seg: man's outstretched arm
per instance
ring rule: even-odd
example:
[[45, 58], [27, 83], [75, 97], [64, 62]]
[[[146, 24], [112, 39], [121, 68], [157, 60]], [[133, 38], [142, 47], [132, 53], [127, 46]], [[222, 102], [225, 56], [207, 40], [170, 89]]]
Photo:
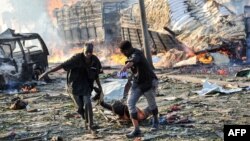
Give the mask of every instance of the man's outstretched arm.
[[112, 106], [110, 104], [106, 103], [103, 101], [101, 101], [100, 104], [102, 107], [111, 111], [112, 111]]
[[120, 72], [125, 72], [128, 71], [126, 70], [130, 68], [135, 64], [132, 62], [128, 62], [126, 65], [121, 68]]
[[39, 76], [39, 80], [40, 80], [50, 73], [53, 72], [55, 72], [61, 69], [62, 69], [62, 65], [59, 65], [51, 69], [46, 71], [42, 74]]

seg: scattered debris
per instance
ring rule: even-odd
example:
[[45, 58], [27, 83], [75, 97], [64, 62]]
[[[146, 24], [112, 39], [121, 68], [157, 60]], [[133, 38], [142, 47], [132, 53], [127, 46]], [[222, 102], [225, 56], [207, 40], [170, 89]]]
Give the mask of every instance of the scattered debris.
[[185, 124], [193, 122], [192, 120], [187, 117], [180, 116], [176, 113], [169, 113], [165, 115], [161, 115], [159, 118], [159, 121], [161, 125], [174, 124]]
[[237, 72], [235, 76], [238, 77], [248, 77], [249, 79], [250, 75], [250, 69], [246, 69], [242, 70], [238, 72]]
[[49, 141], [63, 141], [63, 138], [59, 136], [53, 136], [51, 140]]
[[223, 88], [220, 86], [216, 84], [211, 84], [213, 83], [208, 82], [208, 80], [205, 80], [204, 84], [203, 82], [203, 86], [202, 90], [198, 91], [192, 91], [195, 93], [200, 94], [198, 95], [203, 96], [209, 94], [218, 92], [221, 93], [226, 94], [230, 94], [242, 91], [242, 88], [236, 88], [228, 90]]
[[67, 119], [74, 118], [81, 118], [81, 116], [77, 113], [67, 113], [63, 116]]
[[2, 135], [0, 135], [0, 140], [5, 141], [10, 140], [14, 140], [14, 139], [16, 135], [16, 133], [12, 131], [12, 132], [7, 133]]
[[177, 99], [177, 97], [165, 97], [164, 100], [171, 101], [173, 101]]
[[224, 140], [224, 135], [223, 131], [221, 131], [217, 130], [216, 132], [215, 130], [216, 135], [217, 135], [222, 139]]
[[109, 79], [105, 80], [107, 82], [103, 84], [102, 85], [104, 97], [104, 101], [111, 102], [109, 101], [116, 100], [121, 100], [123, 97], [124, 89], [127, 82], [127, 79]]
[[[24, 110], [8, 110], [8, 103], [17, 96], [15, 95], [0, 95], [0, 117], [1, 115], [0, 123], [0, 137], [6, 137], [18, 139], [30, 139], [37, 140], [46, 138], [48, 140], [52, 139], [55, 136], [61, 136], [65, 140], [126, 140], [125, 133], [129, 131], [128, 127], [132, 127], [130, 122], [125, 123], [113, 118], [114, 116], [111, 112], [103, 111], [99, 105], [93, 104], [95, 109], [94, 114], [95, 124], [99, 126], [97, 137], [94, 137], [85, 130], [83, 121], [76, 112], [71, 99], [67, 96], [61, 94], [64, 85], [64, 81], [55, 81], [57, 82], [49, 85], [38, 85], [37, 87], [40, 91], [33, 94], [24, 94], [18, 95], [21, 100], [29, 102], [25, 109], [37, 109], [36, 113], [28, 112]], [[163, 80], [158, 86], [165, 89], [159, 89], [160, 93], [165, 95], [167, 97], [156, 97], [160, 113], [159, 122], [160, 122], [159, 131], [153, 133], [147, 132], [151, 125], [149, 119], [141, 123], [141, 128], [143, 132], [143, 137], [137, 139], [140, 140], [173, 140], [177, 139], [184, 140], [186, 139], [199, 140], [201, 136], [207, 140], [214, 140], [221, 138], [214, 132], [225, 123], [246, 124], [250, 114], [247, 109], [247, 102], [250, 96], [246, 94], [241, 94], [241, 91], [229, 96], [225, 95], [218, 97], [209, 97], [205, 99], [198, 96], [192, 93], [189, 93], [190, 89], [195, 90], [201, 89], [200, 80], [208, 77], [204, 75], [194, 75], [191, 77], [196, 77], [198, 84], [192, 83], [187, 83], [174, 78], [170, 78], [163, 72], [158, 73], [160, 80]], [[228, 84], [226, 87], [230, 88], [236, 88], [239, 81], [236, 77], [234, 83], [223, 81], [232, 78], [217, 75], [213, 78], [220, 78], [220, 82], [224, 82], [223, 85]], [[138, 103], [138, 107], [144, 107], [147, 102], [143, 96]], [[192, 76], [187, 77], [187, 75], [178, 75], [182, 79], [187, 80]], [[61, 80], [62, 75], [54, 73], [56, 74], [52, 76]], [[227, 110], [230, 109], [234, 109], [235, 105], [242, 107], [236, 110]], [[109, 85], [111, 80], [101, 80]], [[47, 136], [44, 136], [44, 132], [49, 131], [47, 130], [51, 129]], [[15, 129], [15, 135], [14, 137], [10, 133]], [[33, 107], [27, 108], [31, 103]], [[127, 79], [121, 79], [125, 83]], [[114, 82], [118, 85], [121, 82]], [[104, 96], [106, 96], [110, 98], [109, 94]], [[115, 93], [120, 95], [120, 92]]]
[[26, 108], [28, 104], [28, 102], [23, 100], [22, 101], [20, 97], [16, 97], [11, 100], [12, 103], [10, 107], [11, 110], [15, 110], [26, 109]]
[[169, 112], [177, 111], [181, 110], [181, 106], [177, 104], [172, 106], [171, 106], [169, 110]]
[[219, 53], [211, 53], [211, 57], [212, 56], [214, 61], [212, 62], [215, 64], [219, 66], [219, 65], [223, 65], [228, 64], [230, 63], [230, 59], [229, 59], [228, 55], [223, 54], [218, 52]]

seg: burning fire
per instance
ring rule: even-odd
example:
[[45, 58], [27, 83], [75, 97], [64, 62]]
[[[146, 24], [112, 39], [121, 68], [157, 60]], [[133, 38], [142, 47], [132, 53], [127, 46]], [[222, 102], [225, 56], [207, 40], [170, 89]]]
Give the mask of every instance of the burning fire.
[[110, 56], [112, 57], [110, 57], [113, 63], [120, 65], [125, 65], [125, 63], [127, 59], [125, 56], [119, 53], [120, 54], [114, 54]]
[[55, 19], [53, 15], [53, 11], [57, 8], [62, 8], [64, 4], [63, 4], [62, 0], [48, 0], [47, 3], [47, 7], [48, 13], [52, 20], [54, 20]]
[[109, 59], [110, 61], [110, 65], [125, 65], [125, 63], [127, 59], [120, 51], [118, 48], [114, 48], [111, 53], [111, 56], [106, 59]]
[[[84, 48], [80, 47], [76, 47], [72, 48], [65, 50], [67, 49], [60, 49], [55, 47], [50, 50], [50, 56], [48, 58], [48, 62], [51, 63], [61, 63], [65, 61], [77, 53], [79, 53], [83, 52]], [[102, 52], [94, 52], [95, 55], [99, 57], [98, 58], [107, 63], [108, 61], [109, 63], [105, 65], [112, 65], [110, 66], [117, 65], [124, 65], [127, 58], [119, 52], [118, 52], [115, 50], [110, 53], [108, 53], [110, 55], [105, 54]], [[103, 58], [105, 59], [100, 59]], [[108, 51], [110, 52], [110, 50]]]
[[53, 20], [54, 22], [55, 18], [53, 15], [53, 11], [57, 8], [61, 8], [65, 5], [63, 4], [71, 5], [77, 2], [79, 0], [67, 0], [65, 3], [65, 0], [64, 1], [62, 0], [47, 0], [47, 7], [48, 13], [52, 20]]
[[208, 53], [202, 53], [196, 56], [198, 61], [204, 64], [211, 64], [213, 61], [212, 55], [211, 57]]
[[60, 63], [65, 61], [75, 54], [77, 53], [81, 53], [83, 50], [83, 48], [79, 47], [74, 47], [76, 48], [72, 48], [64, 52], [62, 49], [54, 48], [50, 51], [51, 53], [50, 57], [49, 55], [48, 62], [51, 63]]
[[22, 92], [27, 93], [34, 93], [39, 91], [35, 88], [37, 87], [29, 86], [23, 86], [21, 89]]

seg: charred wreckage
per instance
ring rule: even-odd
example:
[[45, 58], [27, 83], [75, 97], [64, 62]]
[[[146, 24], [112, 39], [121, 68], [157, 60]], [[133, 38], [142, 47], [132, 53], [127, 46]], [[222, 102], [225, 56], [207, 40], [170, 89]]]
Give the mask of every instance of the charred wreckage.
[[1, 34], [0, 35], [0, 90], [19, 89], [24, 85], [24, 82], [29, 81], [33, 79], [38, 79], [38, 75], [45, 71], [48, 66], [48, 58], [49, 53], [47, 47], [45, 43], [39, 34], [35, 33], [15, 33], [15, 31], [11, 29], [8, 29]]

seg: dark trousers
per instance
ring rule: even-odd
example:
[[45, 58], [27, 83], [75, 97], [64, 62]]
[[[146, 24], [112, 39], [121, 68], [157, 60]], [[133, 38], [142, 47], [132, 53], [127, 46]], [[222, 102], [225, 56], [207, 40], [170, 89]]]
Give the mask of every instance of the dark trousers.
[[72, 95], [71, 93], [71, 96], [74, 102], [77, 109], [77, 112], [81, 115], [84, 120], [85, 118], [85, 124], [86, 128], [92, 129], [93, 125], [93, 112], [92, 105], [90, 97], [92, 96], [88, 95], [90, 96], [82, 96]]

